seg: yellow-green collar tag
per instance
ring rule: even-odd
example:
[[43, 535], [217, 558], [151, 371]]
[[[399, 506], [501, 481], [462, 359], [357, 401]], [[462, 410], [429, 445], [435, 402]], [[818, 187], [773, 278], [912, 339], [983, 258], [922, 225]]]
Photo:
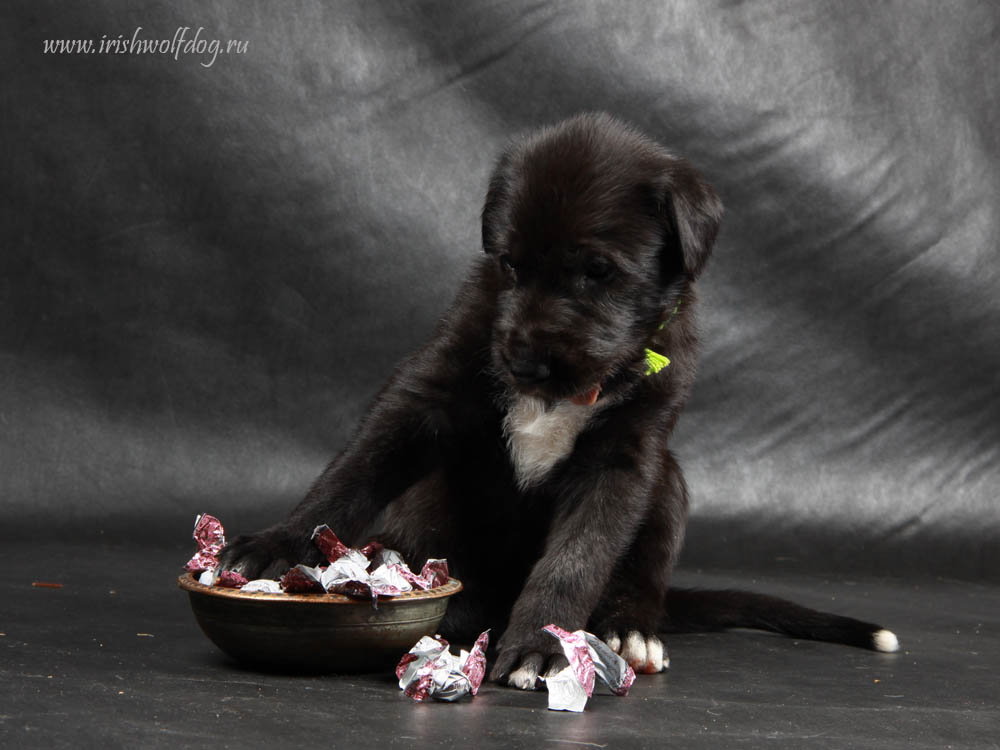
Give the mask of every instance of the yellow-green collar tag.
[[[670, 359], [664, 355], [647, 348], [645, 348], [645, 357], [646, 367], [644, 374], [648, 376], [659, 373], [661, 370], [670, 365]], [[678, 301], [669, 318], [660, 325], [658, 330], [662, 330], [676, 315], [679, 309], [681, 303]]]
[[646, 368], [644, 374], [647, 376], [659, 373], [664, 368], [669, 366], [670, 362], [669, 358], [646, 347], [645, 356]]

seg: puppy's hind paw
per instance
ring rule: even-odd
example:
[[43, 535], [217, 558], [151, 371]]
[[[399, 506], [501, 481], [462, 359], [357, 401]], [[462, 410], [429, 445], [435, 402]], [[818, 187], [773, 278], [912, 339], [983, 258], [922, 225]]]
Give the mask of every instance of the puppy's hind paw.
[[669, 668], [669, 656], [663, 642], [655, 635], [644, 635], [638, 631], [628, 631], [623, 641], [617, 630], [606, 633], [604, 640], [611, 649], [619, 653], [622, 657], [636, 673], [654, 674]]

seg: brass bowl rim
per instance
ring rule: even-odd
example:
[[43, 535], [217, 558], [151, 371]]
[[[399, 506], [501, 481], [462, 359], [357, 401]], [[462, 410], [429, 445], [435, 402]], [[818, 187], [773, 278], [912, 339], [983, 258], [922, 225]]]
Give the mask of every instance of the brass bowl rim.
[[[217, 586], [207, 586], [198, 582], [193, 572], [186, 572], [178, 577], [177, 582], [180, 588], [189, 592], [226, 599], [261, 602], [301, 603], [321, 605], [360, 605], [371, 606], [371, 599], [358, 599], [335, 593], [296, 594], [259, 592], [245, 592], [235, 589]], [[379, 598], [379, 607], [401, 601], [427, 600], [448, 597], [463, 590], [463, 585], [458, 579], [450, 578], [446, 584], [427, 590], [416, 590], [389, 597]]]

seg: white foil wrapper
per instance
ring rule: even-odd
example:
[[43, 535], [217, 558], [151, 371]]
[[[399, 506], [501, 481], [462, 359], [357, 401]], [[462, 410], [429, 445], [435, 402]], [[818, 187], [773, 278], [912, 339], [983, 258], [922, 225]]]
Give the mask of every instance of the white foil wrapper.
[[381, 565], [369, 574], [369, 584], [379, 595], [394, 595], [411, 591], [413, 587], [400, 572], [397, 566]]
[[548, 692], [548, 709], [553, 710], [580, 712], [584, 711], [588, 698], [587, 692], [576, 676], [572, 667], [568, 666], [554, 675], [542, 678]]
[[320, 581], [326, 591], [335, 592], [341, 589], [347, 582], [357, 582], [368, 583], [369, 576], [367, 572], [368, 560], [358, 550], [350, 550], [327, 567], [320, 575]]
[[256, 579], [248, 582], [240, 588], [241, 591], [251, 593], [284, 593], [278, 581], [270, 579]]
[[377, 566], [382, 566], [401, 565], [405, 567], [406, 565], [400, 553], [394, 550], [384, 548], [376, 554], [371, 562]]
[[203, 585], [209, 586], [213, 586], [217, 577], [217, 569], [213, 567], [213, 568], [205, 570], [199, 575], [198, 582]]

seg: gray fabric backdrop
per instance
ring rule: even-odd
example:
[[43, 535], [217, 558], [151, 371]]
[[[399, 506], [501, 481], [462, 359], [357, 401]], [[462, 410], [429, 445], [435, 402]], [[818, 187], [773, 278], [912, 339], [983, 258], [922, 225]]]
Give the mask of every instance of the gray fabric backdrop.
[[[184, 544], [196, 511], [213, 511], [236, 533], [282, 516], [339, 447], [396, 360], [425, 339], [479, 247], [478, 215], [491, 161], [507, 136], [585, 109], [604, 109], [631, 121], [693, 160], [718, 188], [728, 208], [724, 228], [702, 285], [705, 351], [700, 379], [675, 439], [695, 500], [685, 566], [727, 563], [999, 578], [1000, 282], [999, 256], [1000, 5], [989, 2], [448, 2], [369, 2], [5, 3], [1, 12], [3, 178], [0, 277], [0, 539], [51, 538]], [[171, 40], [185, 26], [187, 38], [247, 41], [245, 53], [46, 54], [44, 40]]]

